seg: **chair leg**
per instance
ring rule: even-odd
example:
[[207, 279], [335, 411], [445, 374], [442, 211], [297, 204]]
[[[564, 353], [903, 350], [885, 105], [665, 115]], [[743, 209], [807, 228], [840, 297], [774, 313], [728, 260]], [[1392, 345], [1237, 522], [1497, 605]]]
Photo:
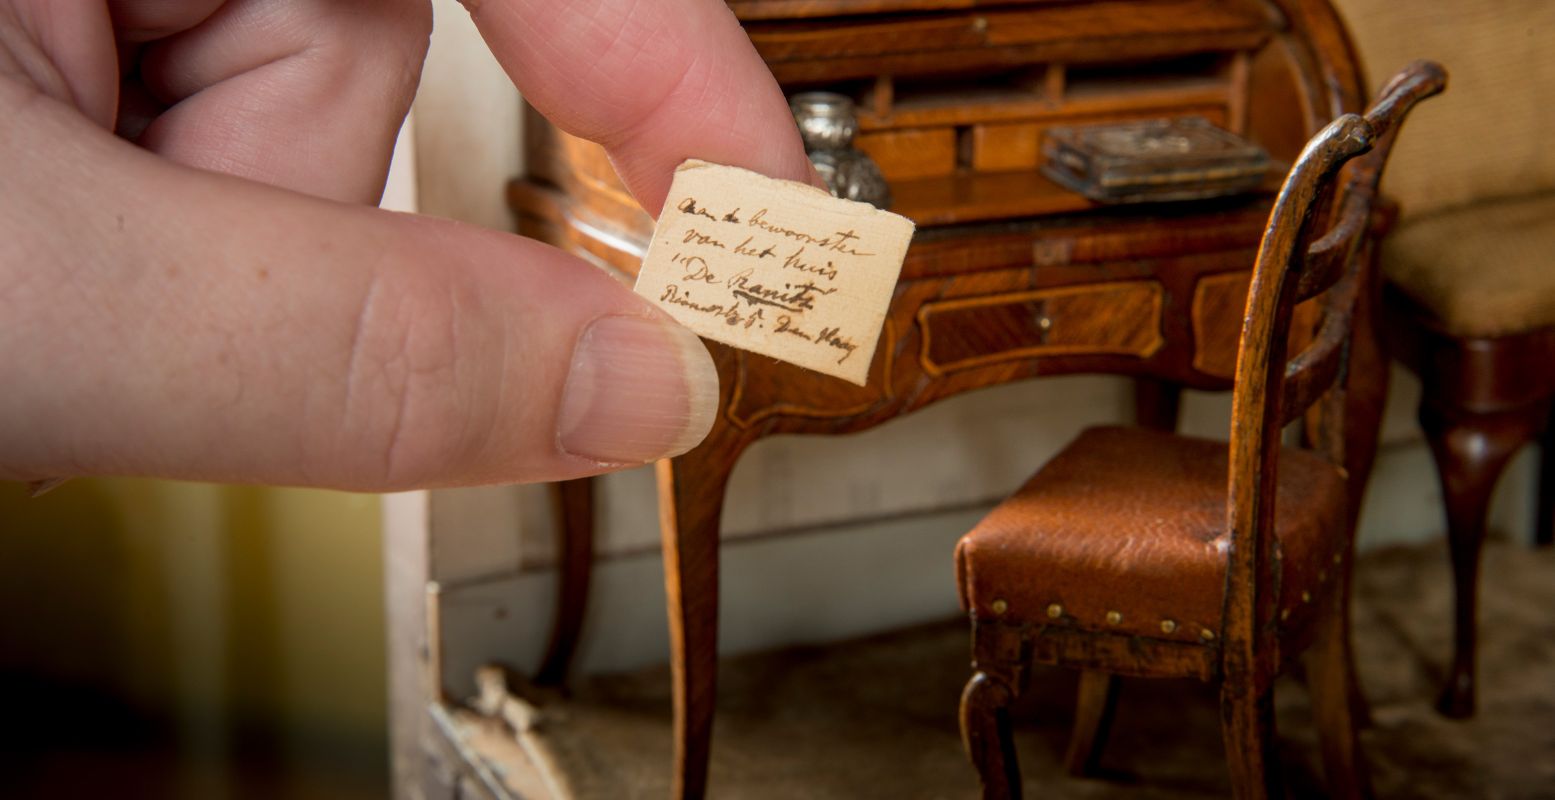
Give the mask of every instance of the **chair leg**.
[[1230, 772], [1232, 795], [1237, 800], [1260, 800], [1283, 795], [1279, 763], [1275, 749], [1277, 734], [1273, 711], [1273, 688], [1255, 694], [1228, 681], [1221, 686], [1222, 734]]
[[1374, 725], [1369, 701], [1361, 684], [1359, 671], [1356, 665], [1353, 643], [1353, 619], [1350, 612], [1354, 590], [1353, 572], [1354, 568], [1354, 547], [1352, 542], [1346, 561], [1342, 568], [1343, 594], [1342, 606], [1344, 610], [1341, 616], [1343, 645], [1346, 656], [1346, 673], [1347, 691], [1354, 725], [1359, 728], [1370, 728]]
[[1455, 592], [1454, 615], [1454, 655], [1448, 678], [1438, 702], [1438, 709], [1446, 716], [1460, 718], [1471, 716], [1474, 710], [1474, 691], [1477, 585], [1481, 547], [1485, 532], [1487, 512], [1495, 484], [1514, 452], [1532, 436], [1526, 419], [1451, 413], [1422, 403], [1420, 421], [1435, 459], [1443, 490]]
[[963, 692], [960, 708], [960, 726], [964, 745], [970, 759], [978, 772], [983, 789], [982, 796], [986, 800], [1018, 800], [1021, 796], [1021, 783], [1010, 726], [1009, 711], [1015, 692], [1007, 683], [979, 670], [970, 679]]
[[1551, 406], [1540, 441], [1541, 455], [1536, 489], [1538, 498], [1534, 532], [1536, 546], [1547, 547], [1555, 543], [1555, 405]]
[[1109, 732], [1116, 701], [1118, 680], [1115, 675], [1099, 671], [1087, 670], [1082, 672], [1077, 694], [1075, 718], [1065, 758], [1066, 767], [1071, 775], [1080, 776], [1094, 773]]
[[1359, 747], [1355, 709], [1351, 692], [1352, 653], [1345, 623], [1348, 609], [1341, 592], [1332, 592], [1322, 618], [1318, 620], [1315, 640], [1307, 653], [1309, 685], [1314, 705], [1315, 725], [1319, 736], [1330, 797], [1344, 799], [1371, 798], [1372, 791], [1364, 754]]

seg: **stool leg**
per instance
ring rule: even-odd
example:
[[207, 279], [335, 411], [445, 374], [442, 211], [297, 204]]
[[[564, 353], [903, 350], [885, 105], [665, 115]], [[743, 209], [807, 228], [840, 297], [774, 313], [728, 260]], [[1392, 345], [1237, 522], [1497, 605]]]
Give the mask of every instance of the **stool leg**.
[[1116, 702], [1118, 680], [1113, 674], [1086, 669], [1081, 674], [1077, 695], [1075, 718], [1065, 758], [1066, 767], [1071, 775], [1084, 776], [1095, 771], [1107, 738]]
[[1445, 716], [1460, 718], [1473, 715], [1474, 697], [1477, 584], [1480, 555], [1489, 503], [1495, 484], [1512, 455], [1531, 433], [1526, 427], [1508, 424], [1505, 418], [1451, 413], [1423, 403], [1419, 418], [1435, 458], [1444, 496], [1455, 591], [1454, 618], [1454, 654], [1448, 680], [1437, 705]]

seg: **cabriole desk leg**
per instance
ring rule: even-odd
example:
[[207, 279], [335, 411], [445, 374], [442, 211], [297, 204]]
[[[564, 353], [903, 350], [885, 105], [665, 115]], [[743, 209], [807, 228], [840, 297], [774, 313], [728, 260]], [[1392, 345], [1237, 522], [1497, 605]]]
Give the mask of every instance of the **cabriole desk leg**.
[[557, 604], [550, 638], [544, 658], [535, 678], [536, 685], [557, 686], [565, 684], [579, 638], [586, 610], [592, 569], [594, 521], [594, 478], [583, 478], [553, 484], [553, 497], [557, 539], [558, 583]]
[[705, 797], [716, 691], [720, 517], [729, 473], [743, 444], [720, 422], [701, 446], [678, 458], [657, 462], [660, 522], [665, 573], [672, 665], [675, 749], [673, 798], [696, 800]]
[[1540, 440], [1541, 451], [1536, 489], [1537, 493], [1534, 538], [1536, 546], [1548, 547], [1555, 543], [1555, 404], [1552, 404], [1545, 421], [1545, 427]]

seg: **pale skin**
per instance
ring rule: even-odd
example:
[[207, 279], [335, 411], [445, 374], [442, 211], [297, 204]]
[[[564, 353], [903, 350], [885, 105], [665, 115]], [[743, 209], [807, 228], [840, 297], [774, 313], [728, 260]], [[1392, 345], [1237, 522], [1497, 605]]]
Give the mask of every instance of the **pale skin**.
[[[551, 247], [505, 233], [377, 210], [394, 138], [416, 88], [432, 19], [427, 0], [0, 0], [0, 481], [117, 474], [379, 490], [577, 477], [676, 453], [705, 435], [717, 389], [705, 351], [671, 329], [663, 314], [594, 267]], [[604, 144], [630, 191], [656, 215], [676, 165], [690, 156], [795, 180], [814, 180], [781, 92], [726, 7], [717, 0], [469, 0], [465, 4], [497, 58], [528, 100], [564, 130]], [[593, 322], [618, 318], [643, 320], [588, 339]], [[614, 355], [579, 369], [583, 353], [603, 349]], [[628, 414], [596, 420], [620, 396]], [[573, 374], [589, 374], [587, 391], [570, 389]]]

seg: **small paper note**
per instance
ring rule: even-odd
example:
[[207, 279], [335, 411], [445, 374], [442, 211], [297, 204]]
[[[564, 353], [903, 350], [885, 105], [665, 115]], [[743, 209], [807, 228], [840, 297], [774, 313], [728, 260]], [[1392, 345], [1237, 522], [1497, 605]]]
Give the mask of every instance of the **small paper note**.
[[774, 179], [743, 169], [689, 159], [678, 167], [634, 289], [657, 304], [677, 320], [704, 337], [864, 385], [883, 322], [915, 226], [909, 219], [859, 202], [836, 198], [809, 185]]

